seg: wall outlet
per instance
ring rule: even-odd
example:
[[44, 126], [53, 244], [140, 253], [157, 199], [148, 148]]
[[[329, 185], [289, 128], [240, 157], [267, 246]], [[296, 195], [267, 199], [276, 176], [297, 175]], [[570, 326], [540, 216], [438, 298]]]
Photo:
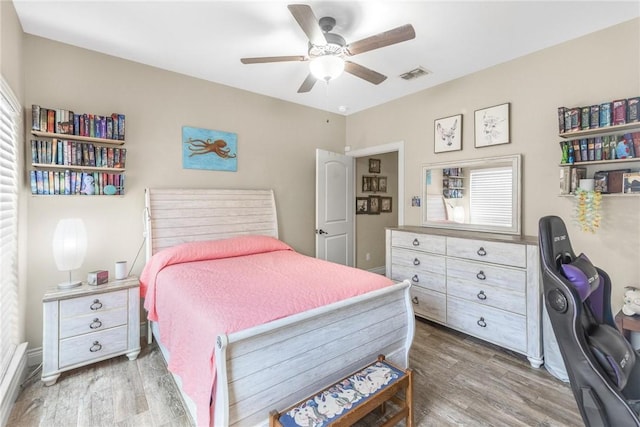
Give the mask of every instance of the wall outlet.
[[366, 253], [365, 257], [366, 261], [370, 261], [371, 257], [370, 253]]

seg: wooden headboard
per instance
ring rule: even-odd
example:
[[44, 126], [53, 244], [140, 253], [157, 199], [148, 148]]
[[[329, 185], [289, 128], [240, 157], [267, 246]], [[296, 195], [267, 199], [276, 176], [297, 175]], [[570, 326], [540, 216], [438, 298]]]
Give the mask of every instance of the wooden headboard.
[[186, 242], [223, 239], [239, 235], [256, 234], [278, 237], [278, 227], [273, 190], [185, 189], [154, 189], [146, 188], [145, 193], [145, 223], [147, 260], [154, 254], [162, 249]]

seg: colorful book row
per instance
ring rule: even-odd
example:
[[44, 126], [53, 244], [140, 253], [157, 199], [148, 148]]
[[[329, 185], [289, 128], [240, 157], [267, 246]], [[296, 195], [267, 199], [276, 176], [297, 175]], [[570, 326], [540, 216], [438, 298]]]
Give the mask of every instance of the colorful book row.
[[558, 115], [559, 133], [562, 134], [570, 132], [590, 129], [594, 129], [631, 123], [640, 121], [640, 97], [632, 97], [634, 98], [621, 99], [596, 105], [569, 108], [563, 107], [558, 107]]
[[114, 113], [109, 116], [83, 113], [84, 114], [77, 114], [70, 110], [45, 108], [38, 105], [32, 105], [32, 130], [60, 134], [65, 134], [116, 140], [125, 140], [125, 114]]
[[563, 154], [562, 163], [582, 163], [592, 161], [613, 160], [617, 159], [640, 158], [640, 132], [635, 132], [622, 135], [616, 135], [578, 139], [560, 142]]
[[67, 140], [54, 139], [50, 140], [31, 140], [31, 151], [32, 163], [37, 164], [49, 164], [73, 166], [105, 167], [114, 168], [125, 168], [126, 156], [126, 149], [124, 148], [95, 146], [94, 144]]
[[61, 171], [50, 171], [36, 170], [30, 172], [31, 189], [32, 194], [43, 195], [110, 195], [115, 194], [119, 195], [124, 194], [124, 174], [114, 174], [98, 172], [83, 172], [67, 170]]

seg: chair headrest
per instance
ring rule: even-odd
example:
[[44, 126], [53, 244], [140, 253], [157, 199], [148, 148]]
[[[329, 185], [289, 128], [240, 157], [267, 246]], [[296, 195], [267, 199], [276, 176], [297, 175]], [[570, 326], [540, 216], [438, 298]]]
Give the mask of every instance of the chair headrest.
[[584, 302], [600, 285], [601, 279], [596, 268], [592, 264], [585, 254], [581, 254], [569, 263], [563, 263], [560, 268], [565, 278], [567, 278], [572, 284], [578, 293], [582, 302]]

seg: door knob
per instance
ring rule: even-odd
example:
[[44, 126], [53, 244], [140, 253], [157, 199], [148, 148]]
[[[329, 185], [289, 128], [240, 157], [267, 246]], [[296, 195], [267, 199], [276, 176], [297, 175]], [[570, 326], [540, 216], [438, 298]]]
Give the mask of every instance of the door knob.
[[321, 235], [325, 234], [329, 234], [329, 233], [321, 229], [317, 230], [316, 229], [316, 233]]

